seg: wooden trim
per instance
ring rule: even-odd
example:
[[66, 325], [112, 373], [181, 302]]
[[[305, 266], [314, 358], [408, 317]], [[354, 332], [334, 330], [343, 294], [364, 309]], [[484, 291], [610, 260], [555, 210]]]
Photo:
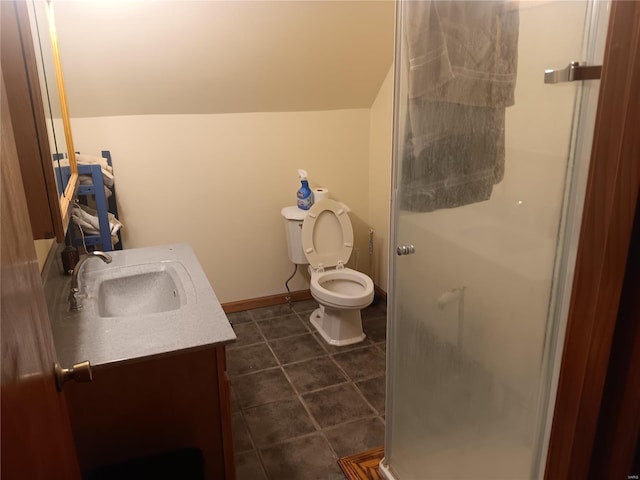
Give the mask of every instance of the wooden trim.
[[[256, 298], [226, 303], [222, 304], [223, 310], [227, 313], [232, 313], [257, 308], [278, 305], [287, 303], [287, 294], [285, 293], [280, 294]], [[306, 300], [313, 298], [311, 295], [310, 290], [292, 291], [290, 295], [292, 302]]]
[[637, 133], [640, 120], [640, 2], [613, 1], [611, 10], [590, 167], [568, 322], [545, 475], [547, 480], [588, 478], [589, 469], [623, 282], [640, 181], [640, 137]]
[[225, 480], [235, 480], [236, 476], [235, 467], [235, 461], [233, 443], [231, 400], [230, 385], [226, 370], [226, 362], [225, 347], [216, 347], [216, 353], [218, 372], [218, 385], [220, 412], [221, 432], [221, 440], [224, 462]]
[[[287, 303], [287, 294], [283, 293], [274, 295], [232, 302], [228, 302], [221, 305], [225, 313], [231, 313], [263, 307], [278, 305]], [[308, 300], [313, 298], [309, 290], [294, 291], [290, 294], [292, 302]], [[376, 285], [374, 288], [376, 298], [382, 301], [386, 304], [387, 298], [387, 293]]]
[[63, 240], [66, 235], [70, 221], [71, 206], [71, 202], [76, 192], [79, 181], [79, 174], [74, 172], [71, 175], [69, 179], [63, 196], [60, 197], [60, 206], [63, 229]]
[[605, 478], [619, 478], [623, 479], [632, 474], [640, 475], [640, 469], [631, 470], [637, 441], [640, 431], [640, 375], [640, 300], [640, 215], [640, 209], [637, 205], [630, 253], [627, 264], [625, 280], [612, 349], [594, 449], [597, 454], [592, 457], [590, 477], [595, 480]]
[[382, 480], [383, 477], [379, 474], [379, 462], [382, 460], [384, 453], [383, 447], [378, 447], [373, 449], [346, 457], [340, 458], [337, 462], [348, 480]]
[[52, 54], [57, 82], [60, 105], [66, 143], [68, 160], [72, 171], [77, 172], [77, 164], [70, 122], [70, 115], [68, 110], [68, 106], [62, 68], [56, 28], [54, 18], [54, 9], [52, 4], [48, 4], [49, 12], [49, 30], [52, 48]]
[[2, 42], [2, 50], [1, 57], [13, 127], [32, 229], [34, 239], [55, 238], [62, 242], [64, 235], [59, 202], [53, 169], [36, 61], [26, 2], [20, 1], [8, 2], [0, 2], [2, 10]]
[[375, 296], [380, 300], [386, 304], [387, 302], [387, 292], [386, 292], [380, 287], [376, 285], [374, 285]]
[[36, 51], [33, 41], [29, 16], [26, 2], [20, 1], [15, 4], [17, 17], [23, 48], [23, 52], [29, 85], [29, 89], [33, 104], [33, 113], [39, 151], [42, 162], [42, 173], [46, 187], [46, 192], [48, 200], [48, 204], [57, 243], [64, 241], [64, 230], [60, 206], [60, 201], [56, 184], [48, 133], [44, 111], [44, 101], [42, 97], [40, 82], [37, 68]]

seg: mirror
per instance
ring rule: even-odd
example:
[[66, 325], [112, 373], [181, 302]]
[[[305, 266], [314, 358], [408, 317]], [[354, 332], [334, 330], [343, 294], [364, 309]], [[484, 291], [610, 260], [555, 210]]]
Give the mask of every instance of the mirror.
[[30, 22], [39, 80], [44, 109], [50, 148], [56, 170], [55, 180], [59, 192], [63, 195], [62, 182], [59, 173], [60, 163], [59, 159], [66, 158], [67, 149], [64, 134], [64, 129], [61, 122], [62, 117], [58, 92], [58, 87], [53, 58], [46, 2], [32, 0], [28, 4]]
[[77, 169], [63, 79], [54, 16], [53, 5], [50, 1], [42, 0], [29, 0], [27, 4], [39, 81], [43, 103], [50, 149], [54, 168], [56, 186], [60, 197], [60, 207], [64, 227], [68, 226], [69, 205], [74, 194], [78, 178]]

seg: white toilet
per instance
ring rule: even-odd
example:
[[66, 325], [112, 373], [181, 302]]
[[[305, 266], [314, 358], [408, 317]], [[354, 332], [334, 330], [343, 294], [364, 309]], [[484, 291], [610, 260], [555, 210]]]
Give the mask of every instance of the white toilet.
[[287, 221], [287, 237], [289, 256], [294, 263], [302, 263], [296, 247], [301, 246], [304, 256], [309, 264], [311, 293], [321, 306], [311, 314], [310, 320], [327, 343], [339, 346], [352, 344], [364, 340], [360, 310], [371, 304], [374, 296], [373, 281], [365, 274], [345, 267], [353, 249], [353, 231], [346, 205], [330, 199], [319, 200], [307, 213], [300, 211], [296, 212], [287, 207], [281, 212]]

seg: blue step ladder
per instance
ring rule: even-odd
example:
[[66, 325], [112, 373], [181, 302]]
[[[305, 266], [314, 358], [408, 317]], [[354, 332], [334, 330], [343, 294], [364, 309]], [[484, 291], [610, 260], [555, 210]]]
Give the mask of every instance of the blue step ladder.
[[[86, 234], [81, 238], [76, 238], [75, 229], [69, 227], [68, 232], [70, 243], [75, 246], [82, 246], [93, 247], [100, 246], [103, 251], [110, 251], [114, 249], [111, 238], [108, 214], [109, 211], [118, 219], [115, 184], [112, 189], [112, 194], [108, 201], [105, 194], [102, 171], [100, 165], [78, 165], [78, 175], [90, 175], [92, 180], [91, 184], [79, 185], [76, 192], [77, 197], [94, 197], [99, 223], [99, 234]], [[58, 190], [61, 195], [65, 190], [71, 176], [70, 167], [56, 167]], [[100, 155], [107, 160], [108, 165], [112, 166], [111, 153], [103, 150]], [[115, 250], [123, 250], [120, 230], [117, 234], [118, 240], [115, 245]], [[62, 154], [54, 154], [54, 160], [62, 159]], [[70, 224], [74, 221], [70, 219]]]

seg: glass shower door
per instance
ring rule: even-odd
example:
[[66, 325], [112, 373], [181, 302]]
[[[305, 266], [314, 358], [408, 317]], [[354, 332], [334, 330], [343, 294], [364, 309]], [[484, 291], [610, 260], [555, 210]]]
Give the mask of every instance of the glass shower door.
[[544, 69], [564, 67], [573, 60], [601, 63], [609, 4], [589, 1], [474, 1], [402, 1], [398, 4], [394, 141], [394, 180], [391, 244], [396, 241], [391, 264], [387, 417], [387, 435], [382, 472], [393, 479], [503, 479], [538, 478], [543, 472], [546, 435], [552, 413], [554, 380], [560, 359], [556, 346], [562, 344], [566, 306], [589, 157], [599, 81], [544, 84]]

